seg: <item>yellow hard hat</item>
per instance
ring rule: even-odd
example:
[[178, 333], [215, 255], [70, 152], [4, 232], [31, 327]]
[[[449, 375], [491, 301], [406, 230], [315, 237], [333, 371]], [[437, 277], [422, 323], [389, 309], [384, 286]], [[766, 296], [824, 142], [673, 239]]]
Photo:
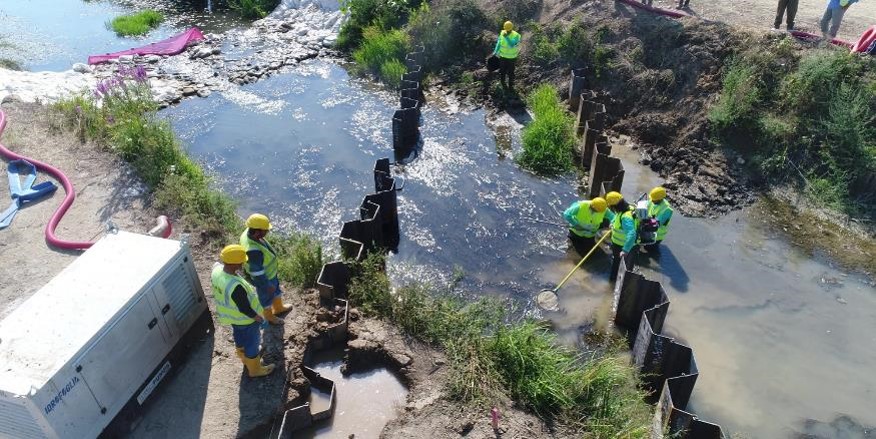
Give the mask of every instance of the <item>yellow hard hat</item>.
[[248, 257], [244, 248], [244, 247], [238, 244], [231, 244], [223, 248], [220, 254], [220, 261], [227, 264], [242, 264], [248, 260]]
[[507, 31], [511, 31], [513, 28], [513, 23], [510, 21], [506, 21], [503, 26], [503, 30]]
[[650, 192], [650, 198], [652, 202], [658, 202], [663, 200], [666, 196], [666, 189], [662, 187], [654, 187]]
[[251, 229], [260, 230], [271, 230], [272, 226], [267, 216], [260, 214], [256, 213], [249, 216], [246, 222], [246, 226]]
[[614, 191], [610, 191], [612, 192], [607, 193], [605, 197], [606, 203], [607, 201], [608, 206], [614, 206], [618, 204], [622, 199], [623, 201], [623, 195], [618, 192]]
[[596, 197], [591, 200], [590, 205], [592, 209], [596, 212], [603, 212], [607, 209], [607, 204], [606, 200], [600, 197]]

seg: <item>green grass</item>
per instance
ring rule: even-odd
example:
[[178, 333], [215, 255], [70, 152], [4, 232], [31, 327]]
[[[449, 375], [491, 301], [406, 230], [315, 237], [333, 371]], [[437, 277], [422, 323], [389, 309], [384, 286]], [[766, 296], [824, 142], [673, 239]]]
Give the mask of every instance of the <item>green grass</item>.
[[110, 28], [119, 36], [138, 36], [146, 34], [164, 21], [164, 15], [157, 11], [148, 9], [132, 14], [119, 16], [113, 19], [109, 24]]
[[322, 246], [319, 241], [308, 235], [300, 233], [295, 233], [271, 238], [271, 242], [279, 256], [278, 273], [281, 278], [298, 287], [305, 288], [312, 288], [316, 286], [316, 282], [323, 265], [323, 255]]
[[561, 106], [558, 91], [551, 85], [543, 84], [538, 87], [528, 96], [527, 101], [534, 115], [534, 120], [524, 128], [522, 135], [523, 145], [523, 151], [517, 158], [517, 162], [523, 167], [541, 175], [557, 175], [569, 171], [572, 167], [572, 155], [574, 143], [576, 139], [574, 129], [574, 118]]
[[741, 152], [751, 161], [751, 167], [767, 181], [780, 183], [795, 182], [816, 202], [855, 216], [876, 216], [876, 199], [871, 186], [876, 176], [876, 62], [870, 57], [860, 57], [834, 50], [796, 51], [785, 38], [761, 47], [756, 46], [739, 54], [724, 72], [721, 96], [709, 112], [709, 119], [717, 141]]
[[559, 421], [589, 437], [648, 437], [651, 411], [637, 385], [639, 379], [627, 360], [612, 351], [605, 356], [583, 358], [574, 350], [560, 345], [553, 334], [543, 324], [529, 320], [518, 323], [506, 323], [510, 315], [501, 301], [490, 299], [467, 302], [446, 289], [442, 291], [420, 284], [403, 286], [392, 291], [383, 267], [385, 262], [382, 255], [372, 255], [356, 266], [350, 290], [350, 302], [368, 315], [391, 321], [410, 335], [445, 350], [450, 366], [448, 389], [452, 398], [473, 403], [489, 403], [508, 396], [548, 421]]
[[254, 20], [263, 18], [266, 16], [276, 8], [280, 1], [281, 0], [228, 0], [229, 7], [236, 11], [245, 18]]
[[407, 70], [402, 62], [410, 45], [407, 35], [400, 30], [385, 30], [375, 25], [364, 29], [362, 43], [353, 53], [353, 58], [362, 69], [376, 75], [389, 85], [396, 86], [400, 83], [401, 77]]

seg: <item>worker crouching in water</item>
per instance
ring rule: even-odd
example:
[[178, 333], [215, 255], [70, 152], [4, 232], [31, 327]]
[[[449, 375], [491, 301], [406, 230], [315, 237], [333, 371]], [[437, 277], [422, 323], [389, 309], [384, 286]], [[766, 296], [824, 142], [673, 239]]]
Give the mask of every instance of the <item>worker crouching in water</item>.
[[520, 49], [521, 35], [517, 32], [513, 30], [513, 25], [511, 21], [506, 21], [503, 26], [503, 30], [500, 33], [493, 53], [497, 55], [500, 61], [500, 81], [503, 88], [513, 92], [514, 88], [515, 65]]
[[582, 256], [588, 253], [595, 246], [595, 237], [597, 232], [603, 225], [607, 204], [606, 200], [599, 197], [589, 200], [575, 201], [563, 214], [564, 219], [570, 224], [569, 231], [569, 236], [573, 247]]
[[262, 307], [253, 286], [238, 274], [242, 266], [247, 260], [246, 250], [240, 245], [234, 244], [226, 246], [221, 252], [220, 257], [221, 264], [215, 264], [211, 274], [211, 280], [213, 296], [216, 302], [216, 309], [217, 319], [220, 324], [231, 325], [237, 354], [246, 367], [250, 377], [260, 377], [270, 374], [276, 366], [272, 364], [264, 364], [259, 353], [260, 333]]
[[606, 216], [610, 222], [611, 234], [612, 264], [610, 276], [611, 282], [616, 279], [619, 270], [620, 258], [624, 259], [627, 269], [632, 270], [635, 258], [637, 243], [638, 221], [630, 204], [626, 202], [620, 193], [613, 191], [606, 194], [605, 199], [609, 207]]
[[270, 324], [279, 325], [284, 321], [275, 316], [288, 311], [292, 308], [282, 303], [282, 293], [278, 277], [278, 259], [275, 251], [265, 238], [272, 227], [267, 216], [260, 214], [252, 214], [246, 221], [246, 228], [240, 236], [240, 244], [246, 251], [249, 260], [244, 264], [246, 274], [256, 288], [259, 300], [263, 309], [264, 317]]
[[668, 226], [673, 214], [673, 210], [666, 198], [666, 189], [662, 187], [654, 187], [649, 194], [648, 216], [657, 220], [659, 225], [656, 236], [656, 243], [644, 246], [649, 254], [658, 252], [660, 243], [664, 240], [668, 232]]

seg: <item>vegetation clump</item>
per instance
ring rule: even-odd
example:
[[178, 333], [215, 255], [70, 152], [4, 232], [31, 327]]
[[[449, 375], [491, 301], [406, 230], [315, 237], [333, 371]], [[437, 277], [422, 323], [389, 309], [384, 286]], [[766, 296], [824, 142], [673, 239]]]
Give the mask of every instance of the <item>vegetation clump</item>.
[[230, 8], [236, 11], [245, 18], [250, 19], [261, 19], [274, 10], [280, 2], [280, 0], [227, 0], [227, 3]]
[[383, 268], [385, 261], [383, 255], [372, 255], [356, 266], [349, 293], [352, 304], [368, 315], [389, 320], [410, 335], [445, 350], [451, 366], [449, 390], [452, 397], [465, 401], [494, 400], [505, 396], [513, 398], [546, 420], [557, 420], [594, 437], [647, 437], [649, 431], [650, 410], [637, 386], [638, 378], [627, 360], [614, 353], [598, 357], [584, 358], [577, 352], [558, 343], [555, 336], [541, 323], [530, 320], [508, 324], [509, 315], [501, 302], [493, 299], [483, 299], [468, 303], [449, 291], [440, 292], [421, 284], [412, 284], [392, 290]]
[[574, 119], [563, 107], [560, 103], [559, 95], [555, 87], [544, 83], [529, 95], [527, 101], [534, 115], [534, 120], [524, 128], [522, 136], [523, 144], [523, 151], [517, 158], [518, 163], [523, 167], [541, 175], [557, 175], [572, 169], [572, 159], [573, 147], [575, 142]]
[[286, 235], [272, 236], [270, 241], [277, 252], [279, 260], [278, 265], [278, 275], [283, 280], [301, 288], [312, 288], [316, 286], [316, 282], [323, 265], [323, 252], [321, 243], [309, 235], [302, 233], [293, 233]]
[[140, 36], [146, 34], [164, 21], [164, 17], [162, 13], [151, 9], [147, 9], [133, 14], [119, 16], [113, 19], [110, 23], [111, 28], [118, 36]]
[[389, 85], [396, 86], [400, 83], [402, 75], [406, 72], [406, 67], [402, 61], [410, 47], [407, 35], [398, 29], [384, 30], [376, 25], [364, 29], [362, 43], [353, 53], [353, 59], [364, 69], [376, 75]]
[[876, 210], [876, 194], [871, 190], [876, 183], [876, 75], [876, 61], [833, 50], [794, 51], [788, 40], [781, 40], [764, 49], [753, 49], [740, 53], [725, 70], [720, 98], [710, 111], [709, 118], [718, 141], [737, 149], [750, 159], [754, 170], [767, 180], [779, 182], [799, 182], [807, 193], [822, 204], [850, 214]]

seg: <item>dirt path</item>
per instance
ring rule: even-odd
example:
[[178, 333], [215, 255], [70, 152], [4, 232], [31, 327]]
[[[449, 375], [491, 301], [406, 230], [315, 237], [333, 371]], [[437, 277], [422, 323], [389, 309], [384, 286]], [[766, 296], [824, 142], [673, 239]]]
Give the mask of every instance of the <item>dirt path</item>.
[[[695, 15], [705, 19], [725, 22], [749, 29], [762, 30], [771, 29], [776, 12], [778, 0], [737, 0], [716, 2], [714, 1], [690, 0], [690, 9]], [[838, 37], [850, 41], [856, 41], [869, 26], [876, 24], [876, 2], [864, 0], [852, 5], [846, 12]], [[795, 23], [796, 28], [820, 35], [819, 22], [826, 8], [827, 0], [800, 0]], [[669, 9], [673, 8], [678, 3], [673, 0], [655, 0], [653, 5]]]

